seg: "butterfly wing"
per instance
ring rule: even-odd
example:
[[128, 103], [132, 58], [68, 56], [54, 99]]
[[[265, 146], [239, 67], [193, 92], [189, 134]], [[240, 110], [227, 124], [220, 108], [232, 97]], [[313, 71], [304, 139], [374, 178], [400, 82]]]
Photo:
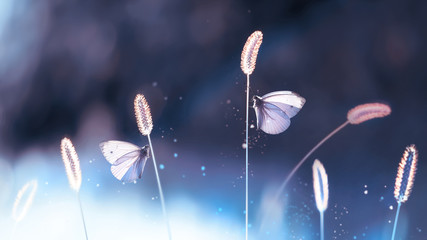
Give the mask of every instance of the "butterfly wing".
[[131, 181], [136, 180], [135, 174], [129, 174], [127, 178], [123, 177], [129, 173], [136, 172], [140, 168], [142, 172], [145, 162], [143, 162], [142, 170], [140, 167], [141, 161], [144, 158], [143, 149], [133, 144], [127, 142], [119, 141], [108, 141], [100, 143], [100, 147], [105, 158], [112, 164], [111, 169], [112, 174], [119, 180], [127, 181]]
[[289, 127], [290, 123], [290, 119], [285, 112], [278, 107], [270, 103], [263, 102], [263, 103], [256, 107], [255, 108], [256, 115], [257, 119], [257, 127], [265, 132], [269, 134], [278, 134], [285, 131]]
[[99, 145], [104, 156], [105, 156], [106, 160], [112, 164], [119, 164], [120, 162], [116, 163], [117, 160], [121, 159], [121, 161], [125, 161], [126, 159], [127, 158], [120, 159], [130, 152], [139, 151], [142, 149], [140, 147], [130, 143], [122, 141], [110, 140], [112, 141], [108, 141], [100, 143]]
[[[114, 176], [119, 180], [126, 181], [124, 177], [126, 175], [130, 172], [135, 171], [135, 167], [140, 160], [140, 151], [134, 151], [124, 155], [124, 156], [119, 159], [121, 163], [117, 164], [113, 164], [111, 167], [111, 171]], [[128, 181], [132, 181], [136, 179], [136, 178], [132, 180], [127, 179], [127, 182]]]
[[266, 103], [270, 103], [276, 106], [286, 113], [286, 115], [290, 118], [294, 117], [300, 110], [303, 106], [304, 105], [306, 100], [302, 97], [296, 93], [289, 91], [277, 91], [275, 92], [269, 93], [263, 96], [262, 95], [262, 100]]
[[147, 152], [142, 151], [140, 156], [132, 165], [128, 170], [121, 180], [127, 182], [132, 182], [138, 179], [142, 178], [142, 174], [144, 170], [147, 160], [149, 157], [149, 155], [145, 153]]

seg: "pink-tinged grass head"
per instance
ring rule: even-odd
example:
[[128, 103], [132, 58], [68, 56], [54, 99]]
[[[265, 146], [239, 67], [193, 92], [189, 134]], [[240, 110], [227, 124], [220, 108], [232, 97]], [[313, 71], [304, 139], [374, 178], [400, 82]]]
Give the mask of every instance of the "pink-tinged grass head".
[[325, 169], [323, 165], [320, 161], [316, 159], [313, 164], [312, 168], [313, 172], [313, 183], [314, 193], [316, 204], [317, 207], [320, 212], [324, 212], [327, 208], [328, 204], [329, 193], [328, 186], [328, 178]]
[[349, 124], [359, 124], [368, 120], [376, 118], [381, 118], [387, 116], [391, 113], [391, 109], [388, 105], [380, 103], [369, 103], [365, 104], [359, 105], [348, 111], [347, 116], [347, 121], [342, 124], [332, 131], [311, 149], [298, 163], [291, 171], [285, 179], [279, 188], [276, 195], [276, 200], [283, 191], [288, 183], [297, 171], [308, 158], [321, 146], [329, 139], [342, 129]]
[[381, 118], [387, 116], [391, 113], [391, 109], [388, 105], [380, 103], [368, 103], [366, 104], [358, 105], [350, 110], [347, 115], [348, 122], [352, 124], [359, 124], [372, 119], [377, 118]]
[[78, 156], [72, 143], [70, 139], [66, 138], [63, 138], [61, 142], [61, 152], [66, 172], [69, 182], [71, 188], [77, 192], [79, 191], [81, 185], [82, 179], [80, 165]]
[[[31, 181], [26, 183], [19, 191], [16, 197], [13, 208], [12, 212], [12, 216], [15, 221], [18, 222], [22, 220], [25, 216], [28, 210], [31, 205], [35, 195], [37, 188], [37, 180], [33, 180]], [[21, 203], [23, 196], [28, 192], [26, 191], [30, 191], [27, 196], [25, 202]]]
[[136, 119], [139, 130], [140, 131], [142, 135], [146, 136], [150, 134], [153, 128], [153, 124], [152, 119], [150, 108], [143, 94], [137, 94], [134, 101], [134, 107]]
[[260, 31], [256, 31], [250, 35], [245, 44], [241, 55], [241, 68], [244, 73], [248, 75], [252, 74], [255, 68], [258, 52], [262, 42], [263, 36], [262, 32]]
[[418, 158], [418, 153], [416, 147], [412, 144], [406, 148], [399, 164], [395, 185], [394, 196], [398, 202], [402, 203], [408, 200], [410, 194], [413, 186], [417, 166]]

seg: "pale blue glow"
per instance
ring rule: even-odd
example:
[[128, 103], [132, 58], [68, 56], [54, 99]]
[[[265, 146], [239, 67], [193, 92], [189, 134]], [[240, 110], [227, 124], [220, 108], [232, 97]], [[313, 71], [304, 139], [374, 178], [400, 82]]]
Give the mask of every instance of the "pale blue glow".
[[7, 24], [10, 18], [12, 11], [13, 4], [13, 0], [1, 0], [0, 3], [0, 40], [1, 42], [5, 28], [6, 25], [7, 27]]

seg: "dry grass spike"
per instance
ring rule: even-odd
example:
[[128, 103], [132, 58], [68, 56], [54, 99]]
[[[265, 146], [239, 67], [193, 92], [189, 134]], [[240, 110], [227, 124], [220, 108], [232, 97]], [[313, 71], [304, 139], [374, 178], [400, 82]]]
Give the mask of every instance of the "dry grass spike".
[[398, 172], [396, 177], [394, 195], [397, 201], [402, 203], [407, 201], [411, 192], [414, 182], [417, 165], [418, 157], [418, 153], [416, 147], [412, 144], [406, 148], [402, 157], [398, 168]]
[[396, 198], [398, 205], [395, 218], [391, 240], [395, 239], [398, 220], [400, 210], [402, 203], [407, 201], [411, 192], [414, 182], [418, 159], [418, 153], [416, 148], [414, 144], [411, 145], [406, 147], [406, 148], [399, 164], [398, 171], [395, 184], [394, 197]]
[[136, 119], [139, 130], [140, 131], [142, 135], [146, 136], [150, 134], [153, 128], [153, 124], [152, 119], [150, 108], [143, 94], [137, 94], [134, 101], [134, 107]]
[[[290, 180], [305, 161], [321, 146], [329, 139], [345, 127], [350, 124], [356, 125], [369, 120], [377, 118], [381, 118], [387, 116], [391, 113], [391, 109], [388, 105], [380, 103], [368, 103], [366, 104], [359, 105], [349, 110], [347, 114], [347, 120], [331, 132], [312, 148], [298, 163], [291, 171], [277, 191], [275, 198], [276, 201], [284, 190], [286, 186]], [[266, 216], [264, 219], [268, 219]], [[266, 220], [263, 220], [264, 223]]]
[[81, 184], [82, 180], [80, 164], [78, 156], [72, 143], [70, 139], [66, 138], [63, 138], [61, 142], [61, 151], [62, 157], [66, 171], [67, 176], [69, 181], [70, 187], [77, 192], [79, 191]]
[[318, 208], [320, 215], [320, 240], [324, 240], [324, 213], [327, 208], [328, 204], [329, 194], [328, 177], [326, 173], [326, 171], [323, 165], [320, 161], [316, 159], [313, 164], [312, 168], [313, 174], [313, 182], [314, 194], [317, 208]]
[[353, 108], [348, 112], [347, 117], [348, 121], [352, 124], [359, 124], [372, 119], [377, 118], [381, 118], [387, 116], [391, 113], [391, 109], [388, 105], [380, 103], [369, 103], [365, 104], [359, 105]]
[[256, 31], [250, 35], [245, 44], [241, 55], [241, 68], [244, 73], [248, 75], [252, 74], [255, 68], [258, 52], [261, 45], [263, 39], [263, 35], [261, 31]]
[[246, 143], [245, 152], [245, 199], [245, 239], [248, 240], [248, 234], [249, 216], [249, 196], [248, 191], [249, 179], [248, 177], [249, 173], [248, 169], [249, 165], [248, 154], [248, 133], [249, 113], [248, 115], [249, 107], [249, 95], [250, 75], [254, 71], [256, 63], [258, 52], [262, 42], [263, 36], [262, 31], [256, 31], [250, 35], [245, 44], [242, 52], [241, 59], [241, 67], [242, 71], [246, 74], [247, 81], [246, 88], [246, 110], [245, 133], [245, 145]]
[[[12, 212], [12, 216], [16, 223], [22, 220], [25, 216], [28, 210], [31, 205], [35, 195], [37, 188], [37, 180], [33, 180], [29, 182], [28, 182], [21, 188], [16, 197], [13, 208]], [[26, 200], [23, 204], [20, 204], [22, 199], [24, 195], [30, 188], [32, 188], [31, 189]]]
[[328, 203], [329, 194], [328, 185], [328, 177], [326, 173], [325, 169], [323, 165], [320, 161], [316, 159], [313, 164], [312, 168], [313, 172], [313, 186], [315, 195], [316, 205], [319, 211], [323, 212], [327, 209]]

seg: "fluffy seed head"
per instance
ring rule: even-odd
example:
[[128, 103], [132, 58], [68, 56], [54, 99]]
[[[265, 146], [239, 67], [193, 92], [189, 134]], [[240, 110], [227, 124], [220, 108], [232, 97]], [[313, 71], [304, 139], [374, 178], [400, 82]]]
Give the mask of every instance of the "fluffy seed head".
[[326, 210], [328, 205], [329, 190], [328, 189], [328, 178], [325, 169], [323, 165], [320, 161], [316, 159], [313, 164], [312, 168], [313, 172], [313, 183], [314, 191], [315, 195], [316, 205], [319, 211], [322, 212]]
[[[12, 218], [17, 222], [21, 221], [25, 216], [28, 210], [31, 205], [35, 195], [37, 188], [37, 180], [33, 180], [31, 181], [26, 183], [19, 191], [16, 197], [13, 208], [12, 213]], [[26, 193], [28, 189], [30, 191], [28, 194], [25, 202], [21, 204], [21, 200]]]
[[352, 124], [359, 124], [366, 121], [376, 118], [381, 118], [387, 116], [391, 113], [391, 109], [388, 105], [380, 103], [369, 103], [365, 104], [359, 105], [353, 108], [348, 112], [347, 117], [348, 121]]
[[256, 31], [250, 35], [245, 44], [241, 55], [241, 68], [244, 73], [250, 75], [254, 71], [256, 63], [256, 61], [259, 49], [261, 45], [263, 37], [263, 35], [261, 31]]
[[415, 145], [411, 145], [406, 148], [400, 162], [396, 178], [394, 196], [398, 202], [402, 203], [408, 200], [410, 194], [413, 186], [416, 170], [418, 158], [418, 153]]
[[66, 138], [63, 138], [61, 142], [61, 151], [62, 157], [66, 171], [67, 176], [69, 181], [70, 187], [77, 192], [79, 191], [81, 184], [82, 179], [80, 165], [78, 156], [72, 143], [70, 139]]
[[137, 94], [134, 101], [134, 107], [136, 119], [139, 130], [140, 131], [142, 135], [146, 136], [150, 134], [153, 128], [153, 125], [152, 118], [149, 106], [145, 98], [142, 94]]

